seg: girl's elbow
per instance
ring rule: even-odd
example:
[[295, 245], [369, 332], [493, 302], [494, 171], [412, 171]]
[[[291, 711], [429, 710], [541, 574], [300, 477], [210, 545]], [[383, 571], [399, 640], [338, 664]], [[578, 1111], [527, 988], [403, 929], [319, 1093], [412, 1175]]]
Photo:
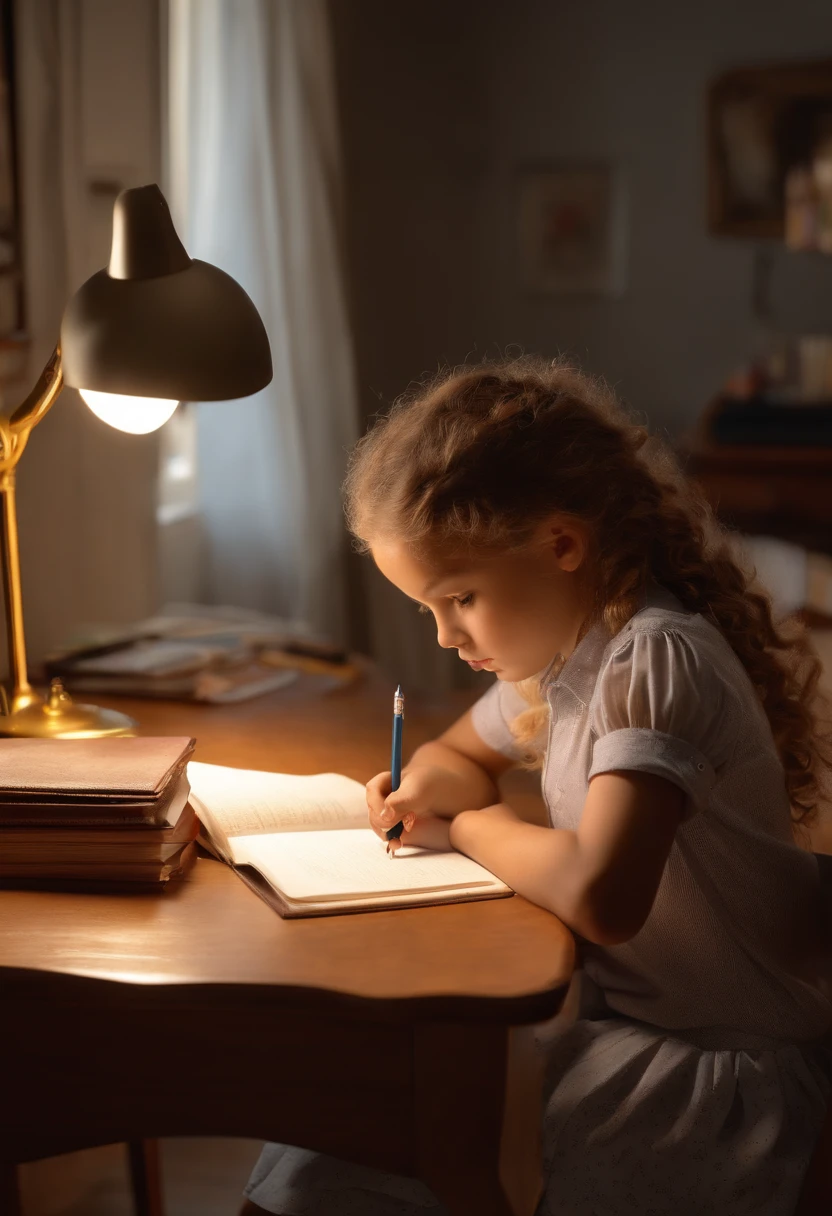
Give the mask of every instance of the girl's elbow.
[[616, 946], [624, 944], [635, 937], [642, 925], [630, 926], [594, 921], [590, 921], [584, 929], [577, 930], [584, 939], [596, 945], [606, 947]]
[[571, 927], [583, 938], [595, 945], [609, 947], [623, 944], [635, 937], [646, 921], [648, 912], [643, 912], [635, 906], [628, 906], [617, 901], [612, 905], [602, 899], [588, 895], [579, 904]]

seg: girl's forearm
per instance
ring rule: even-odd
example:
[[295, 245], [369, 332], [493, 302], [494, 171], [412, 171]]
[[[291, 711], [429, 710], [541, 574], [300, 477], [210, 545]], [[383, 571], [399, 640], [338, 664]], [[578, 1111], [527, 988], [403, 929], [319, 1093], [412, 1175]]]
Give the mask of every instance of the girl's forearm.
[[495, 803], [500, 797], [499, 790], [493, 779], [479, 764], [439, 741], [433, 740], [418, 747], [408, 762], [406, 767], [433, 766], [444, 769], [461, 778], [457, 786], [456, 804], [447, 810], [459, 811], [484, 807]]
[[523, 821], [503, 803], [479, 810], [465, 811], [450, 823], [450, 842], [453, 847], [471, 857], [509, 885], [515, 892], [552, 912], [577, 932], [581, 932], [583, 903], [586, 887], [577, 833], [567, 830], [536, 826]]

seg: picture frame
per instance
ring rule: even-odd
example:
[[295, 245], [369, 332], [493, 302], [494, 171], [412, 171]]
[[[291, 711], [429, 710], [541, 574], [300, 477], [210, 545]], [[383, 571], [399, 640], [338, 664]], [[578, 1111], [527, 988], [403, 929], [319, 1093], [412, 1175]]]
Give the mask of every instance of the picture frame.
[[714, 234], [761, 240], [783, 240], [785, 235], [785, 183], [789, 169], [810, 160], [813, 145], [825, 127], [832, 131], [832, 59], [737, 68], [721, 74], [709, 86], [707, 102], [708, 228]]
[[518, 237], [521, 268], [525, 287], [531, 292], [555, 295], [620, 295], [625, 289], [626, 199], [621, 173], [611, 164], [565, 162], [522, 169], [519, 176], [518, 207]]

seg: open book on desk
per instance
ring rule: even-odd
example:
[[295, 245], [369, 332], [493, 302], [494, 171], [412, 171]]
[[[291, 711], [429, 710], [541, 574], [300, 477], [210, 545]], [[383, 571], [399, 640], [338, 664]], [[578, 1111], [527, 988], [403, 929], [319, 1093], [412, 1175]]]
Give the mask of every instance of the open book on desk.
[[204, 828], [202, 842], [233, 867], [247, 883], [284, 917], [301, 917], [406, 906], [430, 905], [486, 899], [512, 895], [511, 889], [482, 866], [462, 854], [403, 846], [393, 858], [386, 853], [384, 842], [368, 827], [365, 786], [345, 776], [331, 773], [301, 776], [238, 769], [191, 761], [188, 766], [192, 804]]

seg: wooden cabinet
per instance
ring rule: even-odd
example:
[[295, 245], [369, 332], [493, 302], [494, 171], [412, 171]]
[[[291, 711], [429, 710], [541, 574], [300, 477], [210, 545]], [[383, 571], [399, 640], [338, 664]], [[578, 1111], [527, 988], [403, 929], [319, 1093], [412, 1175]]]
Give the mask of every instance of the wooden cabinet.
[[832, 448], [718, 446], [696, 441], [681, 452], [685, 469], [703, 488], [707, 497], [725, 523], [748, 533], [774, 536], [822, 553], [832, 554]]

